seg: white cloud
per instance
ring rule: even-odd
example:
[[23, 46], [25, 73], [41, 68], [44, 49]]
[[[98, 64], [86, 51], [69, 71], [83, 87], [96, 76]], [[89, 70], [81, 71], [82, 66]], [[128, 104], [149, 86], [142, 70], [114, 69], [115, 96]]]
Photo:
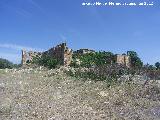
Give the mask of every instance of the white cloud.
[[14, 63], [15, 63], [19, 64], [21, 61], [21, 54], [17, 54], [9, 53], [1, 53], [0, 51], [0, 58], [3, 58], [8, 60]]
[[16, 13], [26, 18], [30, 18], [32, 15], [32, 13], [27, 11], [24, 9], [20, 8], [16, 8], [15, 11]]
[[65, 36], [61, 34], [60, 37], [63, 42], [66, 42], [67, 39], [66, 36]]
[[20, 51], [18, 50], [22, 50], [25, 49], [23, 50], [34, 51], [43, 51], [43, 49], [37, 48], [35, 48], [24, 46], [13, 44], [0, 44], [0, 48], [5, 48], [17, 50]]
[[38, 5], [40, 4], [36, 4], [38, 3], [33, 0], [28, 0], [28, 2], [29, 2], [34, 6], [40, 9], [42, 8]]
[[[14, 63], [20, 63], [21, 61], [21, 50], [24, 49], [22, 50], [33, 51], [37, 51], [41, 52], [45, 50], [43, 50], [38, 48], [35, 48], [24, 46], [13, 44], [0, 44], [0, 47], [3, 51], [3, 48], [12, 49], [12, 50], [10, 51], [11, 52], [3, 52], [5, 51], [2, 52], [1, 50], [0, 54], [0, 58], [3, 58], [8, 60]], [[16, 52], [12, 53], [13, 52], [13, 50], [12, 52], [13, 49], [14, 51], [18, 51], [15, 53]]]
[[29, 3], [36, 8], [42, 12], [45, 13], [44, 10], [36, 1], [32, 0], [28, 0]]

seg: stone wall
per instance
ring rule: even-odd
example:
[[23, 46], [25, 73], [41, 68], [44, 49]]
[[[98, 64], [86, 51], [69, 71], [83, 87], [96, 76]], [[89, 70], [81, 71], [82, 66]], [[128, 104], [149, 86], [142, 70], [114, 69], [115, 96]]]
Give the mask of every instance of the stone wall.
[[69, 49], [66, 44], [67, 43], [63, 43], [58, 45], [57, 46], [52, 48], [47, 51], [46, 51], [42, 54], [47, 55], [48, 55], [57, 59], [58, 61], [59, 59], [60, 64], [66, 66], [64, 65], [69, 65], [71, 63], [72, 59], [72, 52], [73, 54], [72, 49]]
[[60, 62], [61, 65], [69, 65], [71, 63], [72, 57], [72, 50], [67, 47], [66, 44], [67, 43], [63, 43], [58, 45], [57, 46], [50, 49], [44, 52], [36, 52], [30, 51], [28, 52], [24, 50], [22, 50], [22, 65], [26, 65], [33, 60], [33, 58], [37, 56], [38, 58], [38, 56], [41, 57], [43, 55], [47, 55], [52, 57], [56, 59]]
[[125, 65], [125, 66], [129, 68], [131, 66], [130, 61], [130, 57], [127, 55], [116, 55], [116, 63], [119, 64]]
[[24, 50], [22, 50], [22, 59], [21, 64], [24, 65], [27, 63], [28, 57], [27, 52]]
[[94, 50], [86, 49], [80, 49], [76, 51], [75, 50], [74, 54], [81, 54], [92, 53], [96, 52]]
[[[22, 50], [22, 65], [26, 65], [33, 60], [33, 57], [39, 56], [39, 57], [43, 55], [47, 55], [56, 59], [60, 62], [61, 65], [67, 66], [71, 63], [72, 59], [73, 51], [67, 47], [66, 43], [61, 43], [63, 44], [60, 44], [44, 52], [36, 52], [30, 51], [28, 52], [24, 50]], [[115, 57], [115, 61], [117, 64], [121, 64], [126, 66], [129, 67], [131, 66], [130, 57], [127, 55], [116, 55]], [[95, 51], [87, 49], [81, 49], [79, 50], [78, 50], [74, 53], [79, 53], [83, 54], [92, 52], [96, 52]]]
[[39, 57], [43, 54], [41, 52], [37, 52], [31, 51], [28, 52], [24, 50], [22, 50], [22, 64], [23, 66], [26, 65], [33, 60], [34, 57], [38, 57], [39, 55]]

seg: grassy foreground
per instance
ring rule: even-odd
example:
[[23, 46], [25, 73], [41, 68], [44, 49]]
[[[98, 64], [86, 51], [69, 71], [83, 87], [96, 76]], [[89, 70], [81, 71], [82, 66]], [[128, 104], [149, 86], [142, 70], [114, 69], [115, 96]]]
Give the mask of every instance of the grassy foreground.
[[71, 77], [63, 73], [63, 69], [51, 70], [46, 70], [38, 68], [36, 69], [6, 70], [0, 70], [0, 120], [160, 120], [160, 88], [158, 83], [150, 82], [144, 86], [140, 84], [138, 84], [131, 82], [125, 82], [108, 88], [106, 82], [102, 81], [95, 82], [95, 81]]

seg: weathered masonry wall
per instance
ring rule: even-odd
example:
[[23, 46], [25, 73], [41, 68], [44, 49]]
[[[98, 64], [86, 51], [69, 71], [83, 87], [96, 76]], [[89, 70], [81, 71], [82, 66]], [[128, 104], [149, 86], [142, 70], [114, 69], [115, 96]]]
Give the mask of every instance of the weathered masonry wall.
[[28, 52], [24, 50], [22, 50], [22, 65], [26, 65], [33, 60], [33, 58], [37, 56], [37, 57], [41, 57], [43, 55], [48, 55], [58, 60], [61, 64], [62, 65], [69, 65], [71, 63], [72, 59], [72, 50], [67, 47], [66, 44], [67, 43], [63, 43], [58, 45], [57, 46], [52, 48], [47, 51], [43, 52], [36, 52], [30, 51]]
[[[72, 59], [73, 51], [67, 47], [66, 43], [61, 43], [63, 44], [60, 44], [44, 52], [36, 52], [30, 51], [28, 52], [24, 50], [22, 50], [22, 65], [28, 65], [28, 63], [32, 61], [34, 57], [41, 57], [43, 55], [47, 55], [56, 59], [60, 62], [61, 65], [67, 66], [71, 63]], [[115, 55], [115, 61], [117, 64], [121, 64], [124, 65], [129, 68], [130, 66], [131, 68], [131, 64], [130, 57], [127, 55]], [[96, 52], [93, 50], [85, 49], [82, 49], [78, 50], [74, 53], [84, 54], [92, 52]]]
[[39, 55], [39, 57], [43, 54], [41, 52], [37, 52], [31, 51], [28, 52], [24, 50], [22, 50], [22, 65], [25, 65], [32, 61], [34, 57], [38, 57]]
[[70, 64], [72, 60], [72, 56], [73, 52], [72, 49], [69, 49], [66, 44], [67, 43], [63, 43], [58, 45], [57, 46], [52, 48], [47, 51], [46, 51], [42, 54], [47, 55], [48, 55], [55, 58], [60, 61], [61, 64], [64, 65], [69, 65]]
[[94, 50], [86, 49], [80, 49], [76, 51], [73, 53], [78, 54], [82, 54], [91, 53], [95, 53], [95, 51]]
[[130, 59], [131, 58], [127, 55], [116, 55], [116, 63], [119, 64], [125, 65], [125, 66], [129, 68], [131, 66], [130, 62], [131, 64]]

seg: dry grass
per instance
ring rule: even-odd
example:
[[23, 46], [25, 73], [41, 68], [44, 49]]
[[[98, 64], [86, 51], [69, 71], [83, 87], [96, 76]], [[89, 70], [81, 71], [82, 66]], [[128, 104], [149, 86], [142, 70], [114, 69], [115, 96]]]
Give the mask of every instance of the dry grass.
[[78, 78], [71, 77], [66, 75], [62, 72], [62, 69], [54, 70], [27, 69], [26, 69], [27, 70], [0, 70], [0, 119], [5, 120], [160, 120], [160, 90], [156, 83], [149, 83], [145, 86], [138, 84], [127, 82], [107, 88], [107, 84], [103, 81], [96, 82], [91, 80], [86, 80]]

